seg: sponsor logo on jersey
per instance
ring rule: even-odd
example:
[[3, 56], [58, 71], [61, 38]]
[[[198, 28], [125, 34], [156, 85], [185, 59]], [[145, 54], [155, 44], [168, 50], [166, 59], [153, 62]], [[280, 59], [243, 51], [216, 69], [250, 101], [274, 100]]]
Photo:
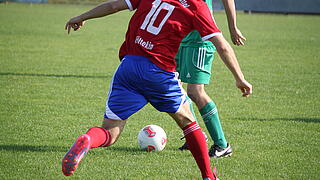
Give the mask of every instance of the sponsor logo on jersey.
[[138, 44], [144, 48], [148, 49], [149, 50], [153, 49], [154, 45], [153, 46], [152, 42], [143, 40], [140, 36], [136, 36], [135, 43]]

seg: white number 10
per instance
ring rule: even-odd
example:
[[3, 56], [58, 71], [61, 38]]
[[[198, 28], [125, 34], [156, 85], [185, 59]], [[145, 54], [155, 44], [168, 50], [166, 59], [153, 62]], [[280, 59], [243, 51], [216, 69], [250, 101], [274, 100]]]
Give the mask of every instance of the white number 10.
[[[162, 27], [166, 21], [172, 13], [175, 7], [174, 6], [160, 0], [155, 0], [153, 3], [153, 5], [150, 11], [145, 18], [143, 23], [140, 28], [140, 29], [145, 30], [147, 26], [147, 31], [155, 35], [157, 35], [160, 31]], [[159, 27], [156, 27], [153, 25], [157, 17], [162, 9], [167, 10], [167, 13], [165, 17], [164, 17], [159, 25]]]

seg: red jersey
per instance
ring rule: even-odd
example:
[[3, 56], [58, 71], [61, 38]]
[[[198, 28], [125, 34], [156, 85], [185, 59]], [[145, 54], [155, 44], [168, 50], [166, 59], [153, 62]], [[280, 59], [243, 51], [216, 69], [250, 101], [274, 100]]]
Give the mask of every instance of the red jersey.
[[216, 25], [208, 8], [206, 3], [202, 0], [125, 0], [130, 10], [136, 10], [130, 21], [125, 40], [120, 49], [119, 56], [122, 57], [128, 54], [147, 57], [155, 64], [166, 71], [175, 71], [176, 67], [175, 56], [178, 51], [179, 45], [183, 38], [193, 30], [197, 30], [200, 34], [203, 40], [207, 40], [212, 37], [221, 33], [221, 32]]

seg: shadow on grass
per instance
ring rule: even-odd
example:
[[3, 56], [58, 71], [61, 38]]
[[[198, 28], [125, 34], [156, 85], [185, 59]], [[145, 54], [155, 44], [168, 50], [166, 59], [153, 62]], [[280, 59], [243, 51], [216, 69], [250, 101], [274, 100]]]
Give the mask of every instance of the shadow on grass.
[[316, 123], [320, 123], [320, 118], [257, 118], [251, 117], [253, 118], [248, 117], [250, 118], [238, 117], [240, 118], [232, 118], [236, 120], [240, 120], [247, 121], [245, 120], [252, 121], [274, 121], [278, 120], [283, 121], [295, 121], [299, 122]]
[[0, 76], [25, 76], [42, 77], [46, 77], [63, 78], [111, 78], [112, 76], [113, 75], [103, 76], [86, 75], [67, 75], [51, 74], [44, 74], [28, 73], [13, 73], [9, 72], [5, 73], [4, 72], [0, 72]]
[[[41, 146], [23, 145], [0, 145], [0, 151], [4, 151], [21, 152], [61, 152], [66, 153], [69, 149], [71, 147], [55, 146]], [[110, 151], [123, 152], [125, 152], [129, 154], [127, 155], [133, 154], [137, 155], [141, 154], [148, 153], [148, 152], [141, 150], [137, 147], [130, 147], [120, 146], [114, 147], [110, 146], [112, 147], [102, 148], [100, 149], [105, 149], [100, 151], [90, 150], [90, 154], [99, 154], [110, 153]], [[179, 148], [171, 147], [166, 147], [167, 152], [170, 151], [177, 151], [178, 149]], [[96, 148], [99, 149], [101, 148]]]
[[[148, 152], [144, 150], [142, 150], [138, 147], [132, 147], [120, 146], [122, 147], [116, 146], [110, 146], [112, 147], [108, 147], [104, 148], [104, 150], [97, 151], [93, 150], [91, 151], [90, 149], [90, 154], [100, 154], [114, 152], [123, 152], [129, 155], [145, 155], [149, 153], [158, 153], [156, 152]], [[175, 147], [165, 147], [164, 152], [160, 152], [163, 153], [171, 153], [171, 151], [174, 151], [183, 152], [177, 149], [179, 148]], [[185, 152], [187, 152], [186, 150]]]
[[67, 152], [68, 148], [69, 147], [55, 146], [41, 146], [23, 145], [0, 145], [0, 151], [3, 150], [8, 151], [12, 151], [29, 152]]
[[117, 146], [110, 146], [112, 147], [107, 147], [106, 150], [112, 151], [116, 151], [131, 152], [141, 152], [141, 150], [137, 147], [133, 147]]

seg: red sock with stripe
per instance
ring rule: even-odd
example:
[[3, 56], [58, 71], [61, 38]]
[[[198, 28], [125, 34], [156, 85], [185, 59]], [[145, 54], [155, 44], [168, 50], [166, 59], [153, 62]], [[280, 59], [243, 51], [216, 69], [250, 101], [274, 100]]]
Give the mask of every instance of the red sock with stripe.
[[195, 123], [197, 122], [192, 122], [192, 123], [183, 128], [184, 135], [189, 148], [194, 158], [195, 159], [200, 170], [202, 175], [202, 178], [209, 178], [213, 180], [215, 179], [215, 178], [211, 169], [210, 162], [210, 158], [208, 154], [208, 149], [207, 145], [206, 140], [202, 131], [198, 124]]
[[90, 136], [91, 144], [90, 148], [93, 149], [91, 148], [101, 147], [105, 147], [109, 145], [111, 140], [111, 136], [109, 131], [101, 127], [92, 127], [85, 133]]

